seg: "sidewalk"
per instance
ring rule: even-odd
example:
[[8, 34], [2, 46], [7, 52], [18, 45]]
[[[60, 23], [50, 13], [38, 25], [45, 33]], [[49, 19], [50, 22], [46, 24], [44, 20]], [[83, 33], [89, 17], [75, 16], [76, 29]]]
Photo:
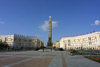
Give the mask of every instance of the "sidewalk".
[[83, 56], [78, 55], [72, 56], [67, 54], [69, 53], [64, 54], [64, 56], [66, 61], [67, 67], [100, 67], [100, 63], [93, 61], [83, 57]]
[[47, 66], [50, 67], [62, 67], [62, 55], [61, 54], [57, 54], [53, 59], [49, 65]]

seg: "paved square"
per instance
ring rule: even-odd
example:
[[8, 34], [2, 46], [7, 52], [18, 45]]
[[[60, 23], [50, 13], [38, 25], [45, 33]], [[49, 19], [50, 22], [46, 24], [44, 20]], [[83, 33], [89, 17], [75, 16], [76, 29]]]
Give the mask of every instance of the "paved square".
[[95, 62], [83, 57], [84, 56], [78, 55], [73, 56], [69, 55], [66, 51], [55, 51], [49, 52], [35, 51], [22, 51], [20, 52], [0, 52], [0, 67], [100, 67], [100, 63]]
[[51, 62], [55, 55], [53, 54], [47, 53], [49, 52], [43, 52], [31, 51], [28, 51], [24, 52], [6, 52], [2, 53], [4, 52], [0, 53], [0, 67], [48, 67], [48, 64]]
[[13, 66], [10, 67], [47, 67], [50, 62], [51, 62], [52, 58], [34, 58], [28, 61], [17, 64]]

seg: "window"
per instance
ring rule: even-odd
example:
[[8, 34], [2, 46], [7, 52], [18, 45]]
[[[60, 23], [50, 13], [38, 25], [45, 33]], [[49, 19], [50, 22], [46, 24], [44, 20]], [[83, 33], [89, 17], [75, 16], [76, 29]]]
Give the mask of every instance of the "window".
[[87, 37], [89, 38], [87, 39], [91, 41], [91, 37]]
[[29, 40], [29, 42], [32, 42], [32, 40]]
[[69, 39], [68, 41], [68, 46], [72, 45], [71, 44], [71, 41]]
[[85, 41], [84, 37], [83, 40], [84, 41]]
[[78, 39], [78, 42], [80, 42], [80, 39]]
[[7, 37], [5, 37], [5, 42], [8, 41]]
[[97, 42], [97, 37], [95, 37], [95, 41]]
[[89, 45], [92, 45], [91, 38], [92, 37], [88, 37], [89, 43]]
[[76, 42], [75, 38], [74, 41], [75, 42]]
[[1, 42], [2, 42], [1, 38], [0, 41]]

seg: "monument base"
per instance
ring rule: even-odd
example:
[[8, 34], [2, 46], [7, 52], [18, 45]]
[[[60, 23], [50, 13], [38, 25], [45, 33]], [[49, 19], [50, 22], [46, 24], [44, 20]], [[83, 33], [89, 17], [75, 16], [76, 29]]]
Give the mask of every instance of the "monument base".
[[52, 46], [48, 46], [45, 48], [52, 51]]
[[45, 48], [43, 49], [45, 50], [41, 49], [37, 51], [44, 52], [52, 52], [50, 51], [54, 52], [56, 50], [51, 49], [53, 50]]
[[45, 48], [49, 49], [52, 49], [52, 46], [48, 46]]

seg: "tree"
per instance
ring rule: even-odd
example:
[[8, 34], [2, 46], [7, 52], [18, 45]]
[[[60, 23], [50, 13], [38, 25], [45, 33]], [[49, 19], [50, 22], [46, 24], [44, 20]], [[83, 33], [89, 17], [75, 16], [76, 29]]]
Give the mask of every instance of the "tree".
[[0, 40], [0, 49], [7, 49], [9, 47], [7, 43], [5, 42], [1, 42]]

